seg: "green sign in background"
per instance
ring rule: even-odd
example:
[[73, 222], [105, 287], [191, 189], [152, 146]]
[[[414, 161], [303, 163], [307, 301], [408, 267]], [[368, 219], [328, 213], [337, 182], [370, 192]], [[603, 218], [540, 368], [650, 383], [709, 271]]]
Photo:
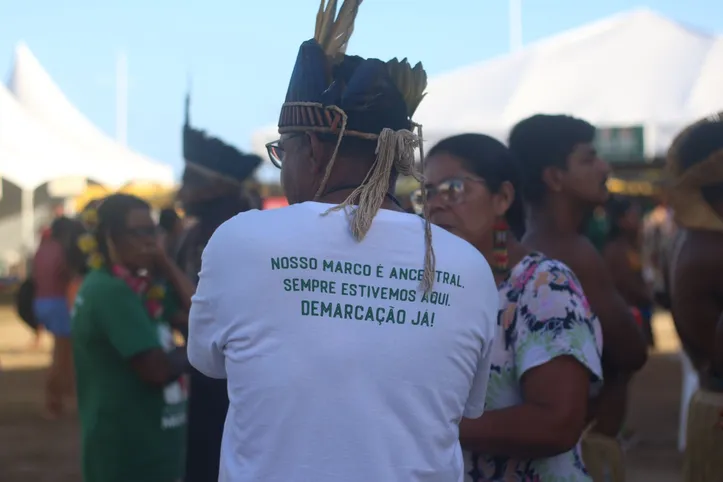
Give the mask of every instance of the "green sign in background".
[[598, 128], [596, 133], [595, 146], [601, 158], [610, 163], [637, 162], [642, 162], [645, 160], [644, 137], [644, 130], [642, 126], [631, 126], [629, 127], [620, 127]]

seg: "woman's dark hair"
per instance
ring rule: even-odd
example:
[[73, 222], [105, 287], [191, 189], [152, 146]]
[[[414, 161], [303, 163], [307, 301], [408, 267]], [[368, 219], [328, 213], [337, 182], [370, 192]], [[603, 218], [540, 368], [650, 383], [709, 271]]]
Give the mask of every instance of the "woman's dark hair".
[[556, 167], [565, 170], [568, 166], [567, 161], [575, 146], [582, 143], [593, 143], [596, 131], [594, 126], [584, 120], [565, 115], [554, 115], [538, 114], [523, 120], [514, 126], [509, 136], [508, 143], [510, 150], [519, 162], [527, 202], [541, 202], [547, 189], [543, 179], [544, 170], [548, 167]]
[[52, 223], [50, 228], [52, 237], [61, 244], [65, 253], [66, 260], [70, 268], [74, 273], [83, 274], [86, 272], [86, 258], [82, 251], [78, 245], [78, 241], [81, 235], [85, 233], [85, 228], [80, 220], [63, 216], [55, 219]]
[[68, 217], [64, 216], [60, 216], [53, 220], [50, 227], [51, 236], [57, 241], [63, 243], [66, 241], [72, 230], [74, 224], [73, 220]]
[[171, 208], [165, 208], [160, 212], [159, 221], [159, 225], [165, 232], [169, 233], [173, 231], [180, 218], [177, 213], [175, 209]]
[[95, 234], [99, 252], [103, 257], [106, 263], [110, 262], [110, 255], [107, 238], [116, 239], [122, 234], [126, 226], [128, 213], [133, 210], [138, 209], [145, 209], [150, 210], [150, 205], [141, 199], [135, 196], [124, 194], [113, 194], [104, 199], [99, 205], [97, 209], [97, 216], [98, 222]]
[[525, 228], [525, 217], [522, 188], [518, 164], [510, 150], [497, 140], [489, 136], [481, 134], [468, 133], [449, 137], [439, 142], [428, 152], [428, 156], [443, 153], [449, 154], [459, 158], [465, 169], [484, 179], [489, 190], [493, 193], [498, 192], [503, 182], [510, 182], [515, 190], [515, 197], [505, 217], [514, 235], [520, 240], [524, 234]]
[[88, 269], [86, 256], [79, 246], [79, 240], [82, 235], [86, 233], [85, 227], [81, 221], [77, 219], [73, 219], [70, 227], [69, 240], [69, 245], [66, 251], [67, 263], [73, 273], [83, 275], [87, 273]]
[[611, 196], [606, 205], [606, 212], [609, 222], [608, 235], [607, 237], [609, 241], [617, 238], [622, 234], [622, 230], [620, 224], [621, 219], [634, 207], [634, 203], [628, 198], [620, 196]]

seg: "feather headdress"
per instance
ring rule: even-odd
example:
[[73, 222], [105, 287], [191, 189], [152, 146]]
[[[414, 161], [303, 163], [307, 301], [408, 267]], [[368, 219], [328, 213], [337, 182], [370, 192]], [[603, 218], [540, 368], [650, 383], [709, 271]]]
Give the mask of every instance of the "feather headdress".
[[279, 133], [310, 130], [319, 132], [338, 133], [342, 126], [343, 117], [346, 117], [346, 135], [375, 139], [385, 127], [395, 130], [412, 128], [411, 118], [422, 100], [427, 86], [427, 76], [420, 62], [412, 67], [405, 57], [401, 62], [396, 58], [387, 62], [346, 55], [347, 45], [354, 30], [355, 20], [362, 0], [344, 0], [337, 14], [338, 0], [321, 0], [317, 15], [314, 38], [301, 44], [279, 121]]
[[240, 184], [252, 175], [256, 168], [261, 164], [262, 160], [259, 156], [252, 154], [245, 154], [234, 147], [217, 138], [209, 136], [202, 130], [194, 129], [190, 124], [190, 94], [187, 94], [185, 102], [185, 116], [183, 130], [183, 153], [187, 168], [202, 175], [235, 184]]
[[[723, 112], [722, 112], [696, 122], [681, 132], [673, 142], [668, 152], [666, 165], [669, 178], [668, 192], [670, 204], [674, 211], [676, 223], [686, 228], [709, 230], [723, 232], [723, 221], [704, 198], [702, 189], [709, 186], [723, 183]], [[682, 160], [694, 158], [700, 161], [686, 167]]]
[[[344, 0], [337, 14], [337, 0], [321, 0], [316, 19], [315, 37], [301, 44], [278, 123], [280, 134], [295, 132], [313, 132], [337, 135], [337, 143], [316, 196], [324, 194], [343, 136], [350, 136], [377, 141], [376, 160], [363, 183], [341, 204], [331, 210], [345, 209], [350, 220], [351, 232], [357, 240], [363, 240], [389, 189], [391, 171], [413, 176], [421, 182], [421, 175], [415, 169], [415, 148], [422, 148], [421, 127], [412, 122], [412, 117], [423, 98], [427, 83], [427, 76], [420, 62], [413, 68], [405, 58], [400, 62], [396, 58], [387, 62], [346, 55], [346, 50], [362, 0]], [[425, 220], [425, 234], [426, 246], [423, 287], [426, 291], [432, 288], [435, 262], [431, 242], [431, 226]]]

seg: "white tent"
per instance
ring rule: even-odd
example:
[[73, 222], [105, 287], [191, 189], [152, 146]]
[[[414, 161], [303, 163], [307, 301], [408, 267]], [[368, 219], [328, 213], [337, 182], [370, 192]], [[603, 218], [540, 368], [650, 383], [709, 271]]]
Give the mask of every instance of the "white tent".
[[174, 182], [172, 167], [152, 161], [116, 143], [101, 133], [71, 105], [26, 46], [21, 44], [17, 49], [14, 68], [9, 82], [13, 92], [0, 84], [0, 175], [21, 189], [20, 223], [21, 241], [25, 249], [33, 248], [35, 237], [35, 217], [34, 194], [37, 188], [48, 182], [69, 179], [89, 179], [110, 187], [118, 187], [138, 179], [171, 186]]
[[20, 226], [23, 243], [28, 247], [34, 245], [34, 193], [37, 188], [49, 181], [70, 178], [89, 178], [97, 182], [112, 185], [118, 180], [118, 174], [113, 166], [93, 161], [89, 153], [81, 151], [73, 143], [37, 119], [17, 102], [13, 95], [4, 86], [0, 84], [0, 174], [21, 189], [21, 217]]
[[117, 186], [138, 180], [170, 185], [174, 183], [173, 168], [147, 158], [114, 141], [99, 130], [71, 104], [26, 45], [21, 43], [16, 47], [14, 63], [8, 86], [20, 104], [28, 110], [36, 118], [64, 137], [68, 143], [75, 145], [77, 150], [85, 154], [83, 158], [103, 165], [114, 172], [115, 177], [107, 181], [110, 185]]
[[2, 176], [23, 190], [32, 191], [46, 182], [57, 179], [71, 177], [89, 178], [96, 182], [111, 186], [124, 184], [126, 178], [119, 168], [108, 163], [96, 162], [93, 157], [94, 153], [81, 150], [73, 141], [38, 119], [22, 106], [5, 86], [0, 85], [0, 161]]
[[567, 113], [581, 117], [601, 127], [643, 126], [646, 156], [655, 156], [665, 152], [675, 134], [689, 123], [723, 108], [723, 37], [699, 33], [646, 9], [621, 14], [532, 44], [517, 53], [466, 67], [430, 80], [427, 95], [414, 118], [425, 127], [425, 136], [430, 144], [447, 135], [467, 131], [485, 132], [504, 140], [515, 122], [536, 113]]
[[[536, 113], [565, 113], [581, 117], [601, 127], [643, 126], [646, 155], [652, 156], [664, 153], [675, 134], [687, 124], [723, 108], [723, 38], [694, 31], [646, 9], [640, 9], [611, 17], [531, 44], [512, 54], [471, 65], [430, 79], [427, 94], [413, 119], [424, 126], [425, 143], [428, 147], [445, 136], [470, 131], [487, 133], [504, 141], [511, 127], [520, 120]], [[253, 134], [252, 144], [257, 152], [268, 142], [279, 136], [274, 128], [266, 127]]]

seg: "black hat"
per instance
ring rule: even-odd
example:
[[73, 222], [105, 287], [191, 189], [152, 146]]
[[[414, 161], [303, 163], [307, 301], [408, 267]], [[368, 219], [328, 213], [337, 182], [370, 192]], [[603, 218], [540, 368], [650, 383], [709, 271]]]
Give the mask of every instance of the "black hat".
[[411, 118], [423, 97], [427, 82], [427, 76], [420, 62], [413, 69], [405, 58], [400, 63], [396, 58], [386, 62], [379, 60], [345, 55], [347, 44], [354, 28], [354, 23], [361, 0], [344, 0], [337, 16], [337, 0], [322, 1], [317, 18], [314, 38], [303, 42], [300, 47], [278, 123], [280, 133], [308, 131], [348, 135], [375, 140], [384, 129], [399, 130], [411, 130], [413, 125]]
[[723, 232], [723, 221], [713, 209], [703, 195], [703, 188], [723, 183], [723, 111], [700, 120], [683, 130], [674, 140], [668, 152], [666, 165], [669, 178], [667, 194], [675, 215], [675, 220], [678, 225], [687, 228]]
[[[300, 47], [278, 123], [279, 133], [310, 132], [336, 135], [337, 146], [330, 159], [315, 198], [322, 196], [334, 165], [342, 138], [348, 136], [376, 141], [376, 158], [364, 182], [353, 191], [344, 202], [329, 211], [345, 209], [352, 204], [358, 206], [350, 212], [350, 230], [356, 240], [361, 241], [366, 235], [390, 188], [390, 176], [395, 172], [402, 175], [412, 175], [421, 181], [421, 175], [415, 169], [414, 151], [418, 146], [421, 150], [421, 128], [412, 122], [412, 116], [423, 98], [427, 83], [427, 76], [420, 62], [413, 69], [406, 59], [399, 62], [396, 58], [387, 62], [345, 55], [346, 47], [354, 28], [354, 22], [362, 0], [344, 0], [337, 15], [337, 0], [321, 0], [316, 22], [314, 38], [303, 42]], [[428, 220], [424, 220], [425, 244], [424, 274], [422, 284], [425, 291], [429, 291], [433, 285], [435, 260], [431, 239], [431, 227]], [[419, 136], [412, 132], [412, 127], [417, 127]]]
[[263, 160], [255, 154], [245, 154], [234, 147], [217, 138], [208, 136], [204, 131], [192, 128], [189, 123], [190, 95], [186, 95], [185, 120], [183, 130], [183, 155], [186, 163], [186, 167], [206, 176], [222, 178], [230, 182], [241, 183], [250, 177]]

